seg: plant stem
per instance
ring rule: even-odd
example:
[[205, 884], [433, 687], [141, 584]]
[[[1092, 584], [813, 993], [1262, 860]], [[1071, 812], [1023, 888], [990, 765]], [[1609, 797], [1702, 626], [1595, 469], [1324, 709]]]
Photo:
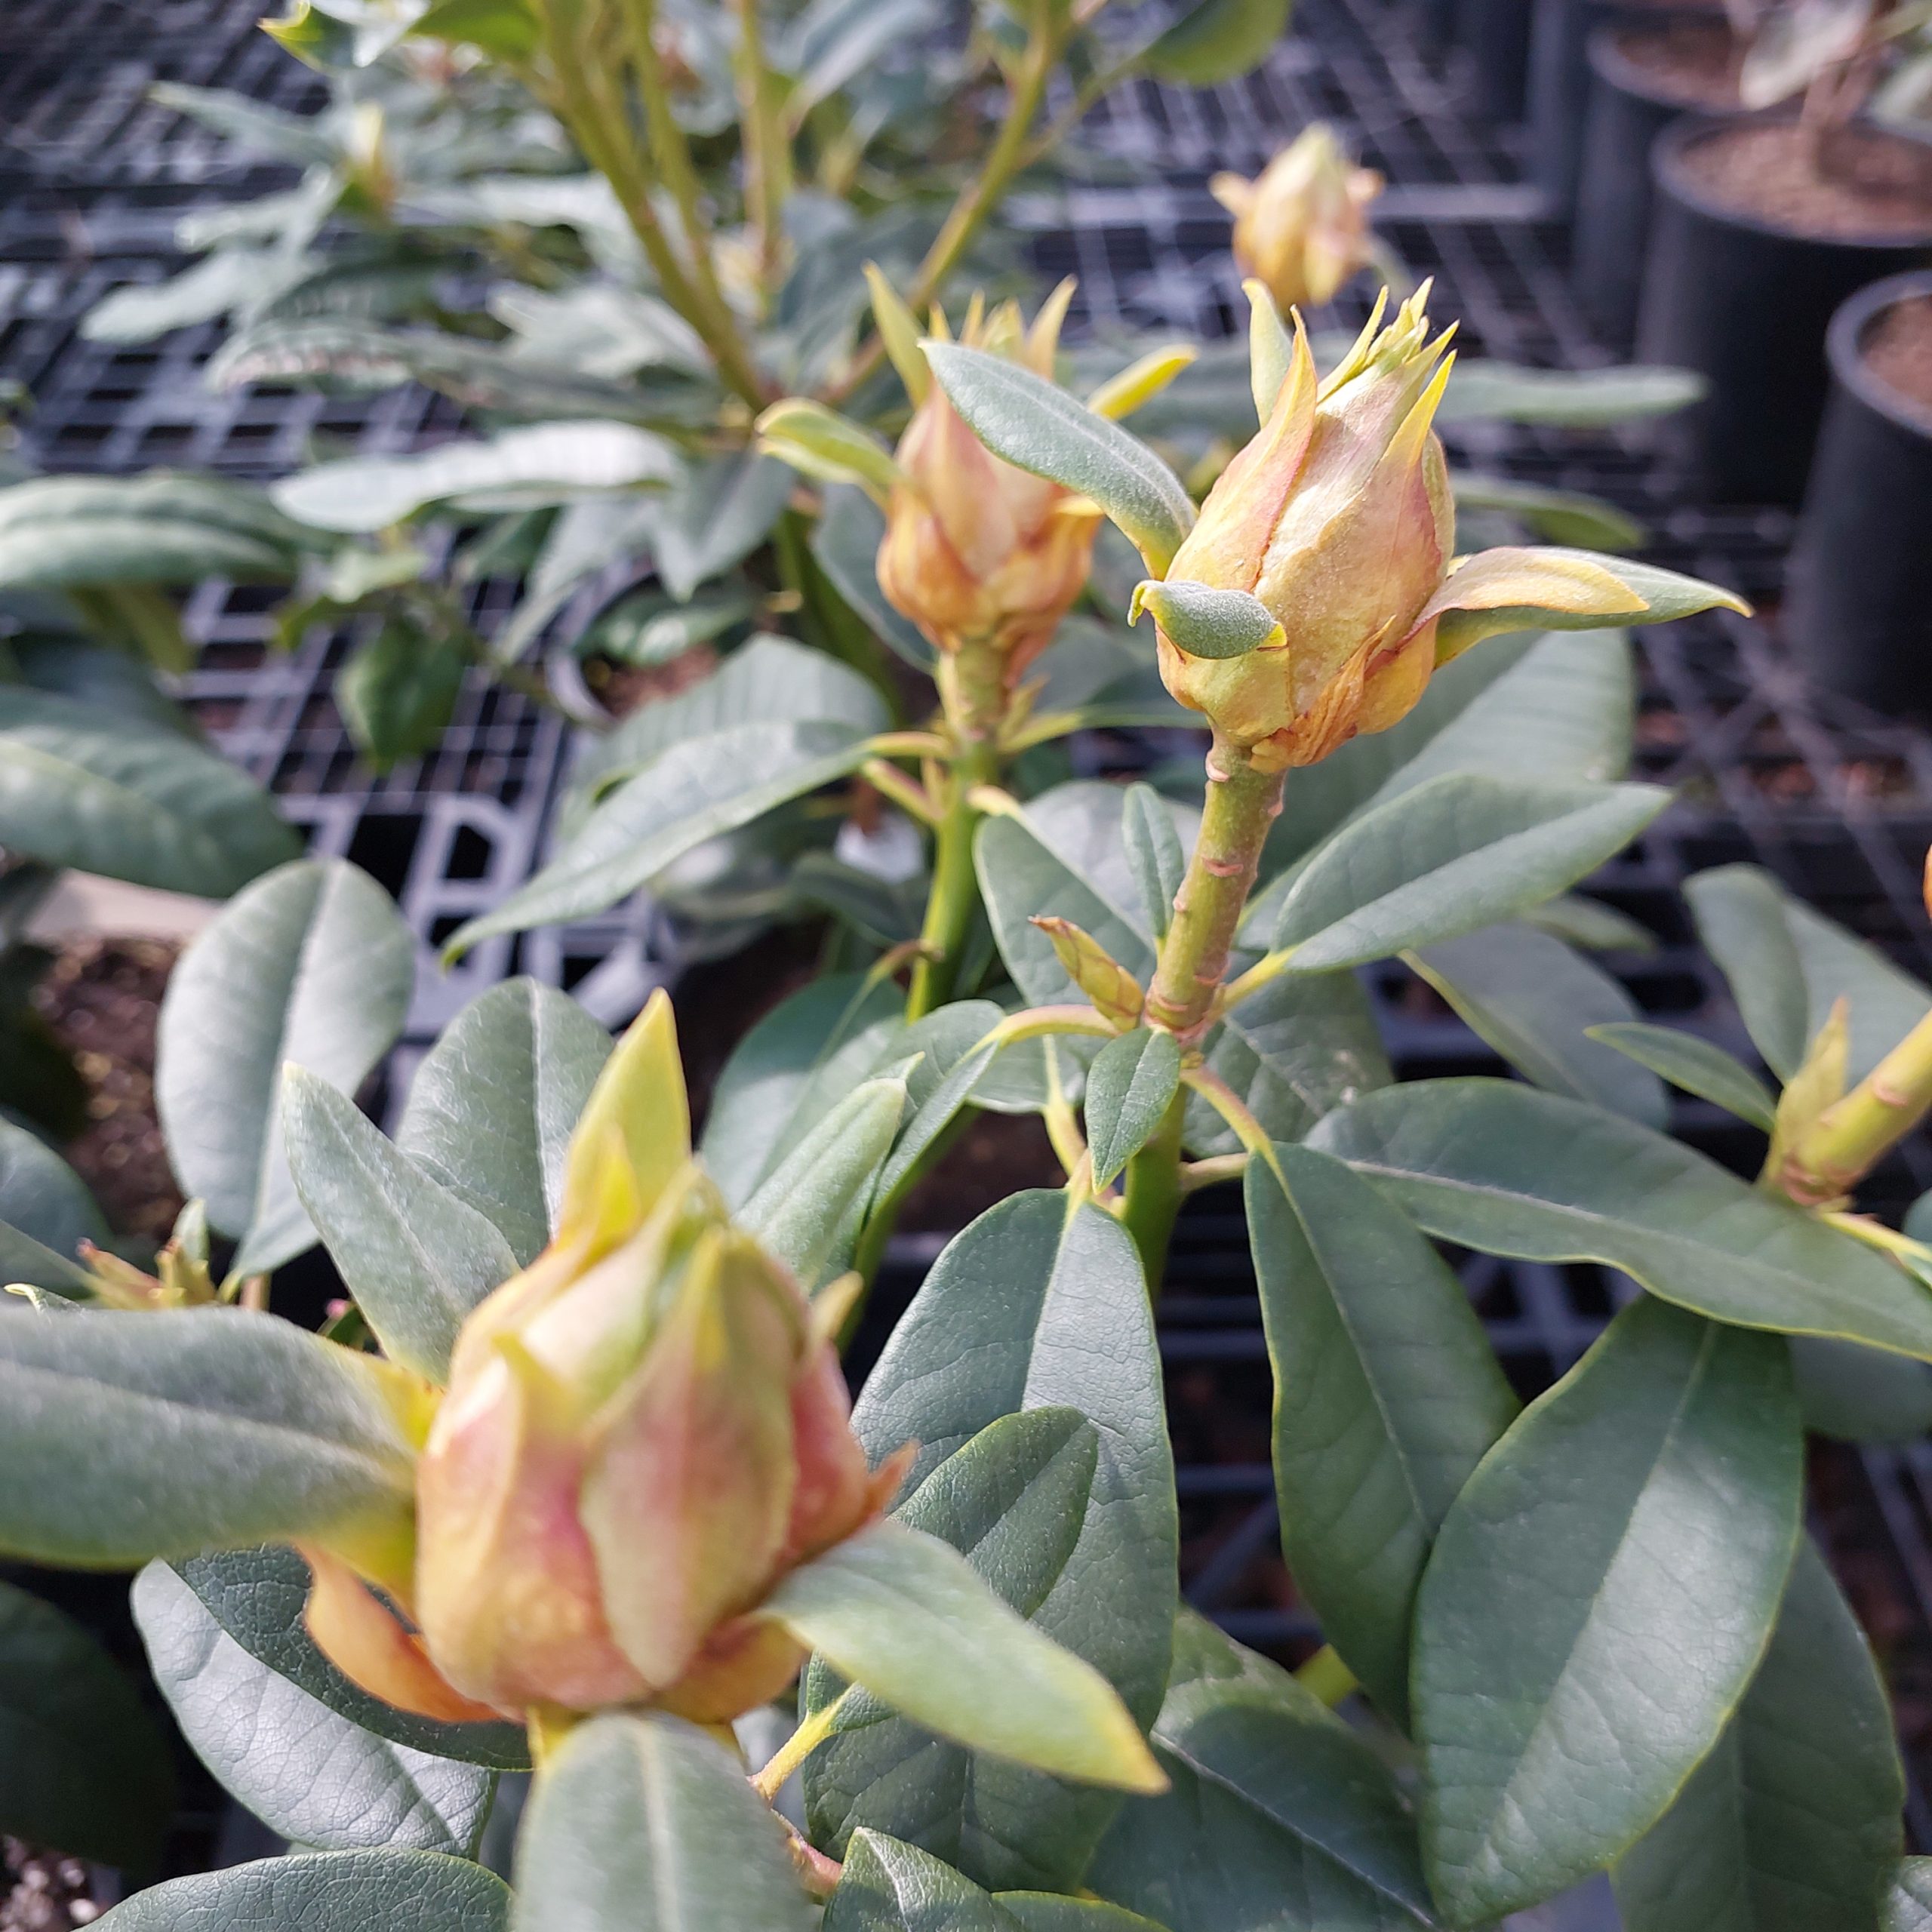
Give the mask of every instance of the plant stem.
[[851, 1687], [811, 1716], [802, 1719], [792, 1735], [749, 1782], [768, 1803], [772, 1801], [786, 1780], [829, 1734], [851, 1690]]
[[1182, 1171], [1182, 1134], [1188, 1093], [1185, 1088], [1178, 1091], [1155, 1133], [1127, 1164], [1122, 1220], [1140, 1254], [1151, 1300], [1158, 1300], [1173, 1229], [1185, 1192]]
[[743, 133], [746, 208], [756, 234], [761, 281], [769, 287], [780, 264], [783, 208], [790, 188], [790, 155], [784, 129], [774, 111], [771, 78], [764, 52], [758, 0], [732, 0], [739, 18], [739, 34], [733, 54], [733, 68]]
[[1331, 1645], [1324, 1645], [1297, 1668], [1294, 1672], [1296, 1681], [1332, 1709], [1359, 1687], [1358, 1680]]
[[1926, 1016], [1856, 1087], [1823, 1112], [1791, 1148], [1777, 1180], [1783, 1192], [1803, 1205], [1814, 1206], [1841, 1198], [1932, 1109], [1932, 1015]]
[[1184, 1048], [1194, 1045], [1208, 1028], [1269, 828], [1281, 810], [1284, 774], [1257, 771], [1241, 754], [1217, 737], [1208, 755], [1206, 804], [1197, 844], [1179, 893], [1146, 1008], [1148, 1020], [1174, 1032]]

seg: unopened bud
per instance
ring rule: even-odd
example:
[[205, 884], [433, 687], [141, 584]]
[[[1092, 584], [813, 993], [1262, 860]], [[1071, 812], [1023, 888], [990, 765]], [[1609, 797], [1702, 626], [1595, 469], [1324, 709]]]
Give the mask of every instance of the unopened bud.
[[1253, 181], [1229, 173], [1214, 177], [1210, 189], [1235, 217], [1232, 249], [1241, 272], [1263, 282], [1281, 308], [1326, 303], [1373, 258], [1373, 238], [1367, 212], [1383, 186], [1380, 174], [1352, 165], [1327, 125], [1312, 124]]
[[1136, 977], [1112, 956], [1094, 936], [1070, 921], [1055, 915], [1036, 915], [1029, 921], [1048, 935], [1062, 967], [1103, 1018], [1122, 1032], [1139, 1025], [1144, 1001], [1144, 991]]

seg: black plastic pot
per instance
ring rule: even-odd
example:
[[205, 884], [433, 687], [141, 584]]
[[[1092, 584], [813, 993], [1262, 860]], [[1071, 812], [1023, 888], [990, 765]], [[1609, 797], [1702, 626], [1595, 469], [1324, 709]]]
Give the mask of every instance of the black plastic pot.
[[1837, 311], [1826, 337], [1831, 388], [1790, 566], [1784, 628], [1795, 653], [1815, 682], [1895, 714], [1932, 716], [1932, 408], [1912, 402], [1878, 380], [1864, 362], [1863, 346], [1884, 312], [1904, 298], [1932, 296], [1932, 272], [1895, 276], [1862, 290]]
[[[1654, 205], [1651, 151], [1659, 133], [1688, 111], [1684, 102], [1665, 90], [1657, 74], [1629, 58], [1623, 45], [1645, 17], [1624, 15], [1601, 20], [1589, 35], [1586, 60], [1587, 103], [1577, 134], [1582, 165], [1577, 181], [1571, 276], [1585, 316], [1607, 347], [1627, 351], [1635, 335]], [[1661, 29], [1676, 20], [1706, 16], [1649, 15], [1649, 23]]]
[[1534, 0], [1528, 62], [1526, 109], [1530, 175], [1546, 198], [1549, 214], [1560, 221], [1571, 219], [1576, 202], [1589, 78], [1584, 50], [1593, 30], [1611, 10], [1604, 0]]
[[1475, 72], [1474, 110], [1483, 119], [1510, 122], [1521, 121], [1524, 109], [1529, 58], [1531, 0], [1457, 0], [1457, 36], [1471, 57]]
[[1857, 290], [1880, 278], [1932, 260], [1932, 223], [1923, 235], [1806, 235], [1715, 203], [1689, 177], [1684, 158], [1694, 146], [1740, 124], [1701, 117], [1666, 127], [1651, 150], [1656, 205], [1640, 310], [1638, 358], [1687, 368], [1705, 377], [1710, 387], [1706, 399], [1663, 427], [1691, 483], [1718, 501], [1796, 505], [1803, 493], [1827, 392], [1825, 337], [1834, 310]]

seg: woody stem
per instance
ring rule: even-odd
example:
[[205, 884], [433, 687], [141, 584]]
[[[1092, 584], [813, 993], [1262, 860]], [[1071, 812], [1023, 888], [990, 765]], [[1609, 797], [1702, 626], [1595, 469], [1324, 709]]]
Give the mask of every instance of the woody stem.
[[1223, 982], [1237, 930], [1256, 878], [1268, 830], [1281, 811], [1284, 774], [1262, 771], [1217, 736], [1207, 758], [1208, 786], [1205, 807], [1196, 847], [1179, 892], [1145, 1009], [1149, 1021], [1174, 1032], [1184, 1047], [1193, 1045], [1206, 1029], [1216, 994]]

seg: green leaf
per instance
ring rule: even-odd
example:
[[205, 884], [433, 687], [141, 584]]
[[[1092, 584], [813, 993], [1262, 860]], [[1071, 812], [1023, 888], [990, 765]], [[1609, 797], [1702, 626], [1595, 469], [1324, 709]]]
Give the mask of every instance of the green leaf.
[[1247, 654], [1263, 648], [1285, 648], [1285, 635], [1281, 624], [1265, 605], [1250, 593], [1236, 589], [1218, 589], [1187, 580], [1148, 580], [1137, 585], [1128, 607], [1128, 623], [1137, 624], [1143, 611], [1152, 612], [1160, 629], [1187, 656], [1222, 660]]
[[548, 1241], [561, 1200], [568, 1139], [613, 1045], [605, 1029], [570, 997], [529, 978], [517, 978], [489, 989], [466, 1007], [449, 1025], [415, 1072], [396, 1135], [398, 1146], [433, 1178], [487, 1215], [503, 1235], [519, 1266], [528, 1266]]
[[1184, 1611], [1177, 1626], [1174, 1676], [1154, 1732], [1158, 1754], [1174, 1783], [1170, 1793], [1126, 1805], [1087, 1875], [1091, 1888], [1179, 1932], [1408, 1932], [1433, 1924], [1412, 1824], [1388, 1771], [1367, 1743], [1277, 1666], [1232, 1643], [1198, 1617]]
[[934, 662], [934, 649], [916, 626], [891, 606], [877, 582], [876, 561], [886, 532], [883, 512], [859, 488], [834, 487], [824, 491], [823, 512], [812, 531], [810, 544], [812, 557], [842, 598], [897, 655], [919, 670], [930, 671]]
[[1011, 1891], [995, 1894], [994, 1902], [1026, 1932], [1165, 1932], [1152, 1921], [1124, 1909], [1104, 1902], [1035, 1891]]
[[359, 1728], [420, 1755], [457, 1759], [494, 1769], [527, 1769], [529, 1761], [524, 1728], [509, 1723], [443, 1723], [401, 1711], [354, 1685], [312, 1641], [303, 1620], [310, 1580], [307, 1565], [292, 1549], [266, 1546], [190, 1558], [173, 1567], [235, 1645], [325, 1707], [350, 1720]]
[[1149, 931], [1156, 940], [1164, 939], [1173, 916], [1174, 902], [1185, 874], [1186, 859], [1168, 806], [1151, 786], [1137, 783], [1128, 789], [1122, 804], [1121, 835]]
[[473, 1849], [495, 1790], [494, 1775], [477, 1767], [432, 1756], [386, 1741], [341, 1715], [242, 1648], [174, 1570], [156, 1563], [142, 1571], [134, 1586], [133, 1608], [157, 1683], [193, 1750], [226, 1789], [273, 1831], [314, 1850], [339, 1850], [391, 1845], [467, 1856]]
[[36, 478], [0, 491], [0, 586], [48, 589], [118, 583], [189, 585], [217, 576], [238, 582], [283, 582], [292, 580], [302, 554], [315, 540], [251, 485], [218, 478], [157, 470], [136, 478], [72, 475]]
[[579, 918], [612, 906], [694, 848], [854, 770], [868, 755], [865, 736], [848, 726], [826, 721], [754, 724], [687, 741], [668, 751], [605, 798], [563, 852], [495, 910], [464, 925], [447, 945], [446, 956], [454, 957], [491, 935]]
[[1460, 1281], [1394, 1205], [1340, 1163], [1306, 1147], [1277, 1146], [1281, 1180], [1261, 1163], [1251, 1163], [1245, 1183], [1251, 1239], [1276, 1389], [1273, 1457], [1284, 1553], [1298, 1590], [1319, 1617], [1324, 1634], [1385, 1712], [1399, 1724], [1407, 1723], [1410, 1626], [1416, 1591], [1441, 1521], [1482, 1457], [1515, 1418], [1518, 1407]]
[[1154, 1770], [1139, 1730], [1115, 1690], [1091, 1665], [1051, 1641], [1001, 1601], [958, 1552], [938, 1539], [888, 1520], [859, 1533], [785, 1577], [761, 1607], [837, 1670], [906, 1715], [969, 1747], [1076, 1781], [1118, 1789], [1144, 1789]]
[[1857, 1081], [1932, 1008], [1932, 993], [1873, 948], [1789, 895], [1767, 872], [1740, 864], [1697, 874], [1684, 885], [1700, 937], [1726, 975], [1755, 1044], [1780, 1079], [1789, 1079], [1840, 996], [1849, 1001], [1850, 1034], [1847, 1079]]
[[371, 1535], [408, 1528], [414, 1509], [414, 1453], [367, 1363], [278, 1318], [223, 1307], [131, 1314], [78, 1311], [57, 1318], [0, 1316], [0, 1463], [10, 1473], [0, 1501], [0, 1549], [25, 1558], [80, 1567], [112, 1567], [366, 1524]]
[[[922, 1445], [910, 1480], [916, 1484], [1002, 1417], [1069, 1407], [1088, 1417], [1099, 1432], [1098, 1460], [1073, 1552], [1033, 1621], [1101, 1670], [1143, 1724], [1157, 1712], [1170, 1664], [1177, 1531], [1171, 1451], [1161, 1420], [1161, 1367], [1138, 1259], [1119, 1224], [1092, 1207], [1068, 1216], [1063, 1196], [1041, 1191], [1016, 1195], [979, 1218], [937, 1260], [855, 1404], [854, 1425], [875, 1462], [911, 1439]], [[908, 1768], [934, 1760], [931, 1740], [882, 1738], [875, 1752], [863, 1734], [825, 1746], [804, 1767], [808, 1811], [823, 1842], [837, 1843], [856, 1825], [872, 1825], [918, 1841], [990, 1884], [1070, 1884], [1118, 1802], [1106, 1792], [1073, 1790], [1026, 1772], [947, 1752], [949, 1803], [933, 1810]], [[1096, 1374], [1094, 1337], [1106, 1337], [1106, 1374]]]
[[519, 1835], [512, 1924], [518, 1932], [549, 1932], [567, 1925], [574, 1932], [811, 1932], [816, 1915], [798, 1880], [780, 1820], [751, 1789], [737, 1757], [694, 1725], [664, 1714], [612, 1713], [592, 1718], [572, 1731], [537, 1777]]
[[[737, 1044], [717, 1080], [699, 1149], [703, 1164], [733, 1208], [740, 1208], [793, 1144], [788, 1130], [802, 1112], [808, 1094], [823, 1109], [866, 1078], [897, 1025], [904, 1003], [896, 987], [865, 986], [860, 974], [826, 975], [789, 995], [758, 1020]], [[820, 1072], [835, 1057], [848, 1063], [850, 1076], [829, 1097]]]
[[83, 1241], [104, 1245], [110, 1238], [104, 1218], [85, 1184], [68, 1164], [30, 1131], [0, 1116], [0, 1261], [8, 1281], [20, 1281], [65, 1296], [85, 1293], [89, 1278], [73, 1258]]
[[1093, 1163], [1093, 1185], [1101, 1190], [1109, 1186], [1158, 1127], [1180, 1085], [1180, 1051], [1172, 1034], [1141, 1027], [1111, 1040], [1102, 1048], [1089, 1070], [1085, 1097], [1085, 1118]]
[[1523, 915], [1524, 922], [1575, 947], [1592, 952], [1629, 952], [1648, 958], [1659, 951], [1656, 935], [1639, 922], [1598, 900], [1567, 894], [1528, 911]]
[[1811, 1337], [1792, 1337], [1790, 1344], [1795, 1380], [1806, 1428], [1813, 1432], [1852, 1442], [1906, 1442], [1932, 1432], [1932, 1365], [1850, 1343]]
[[[1329, 1111], [1393, 1080], [1367, 995], [1353, 974], [1337, 974], [1280, 977], [1236, 1006], [1204, 1041], [1206, 1064], [1232, 1088], [1272, 1140], [1297, 1140]], [[1241, 1144], [1233, 1131], [1204, 1100], [1192, 1094], [1186, 1118], [1184, 1143], [1195, 1155], [1236, 1152]]]
[[432, 504], [509, 491], [550, 502], [571, 494], [667, 482], [677, 475], [675, 456], [663, 439], [625, 422], [583, 420], [536, 423], [503, 430], [488, 441], [460, 438], [405, 455], [353, 457], [314, 465], [271, 486], [270, 497], [283, 513], [303, 525], [340, 534], [372, 534], [400, 522]]
[[1932, 1308], [1922, 1287], [1890, 1260], [1778, 1198], [1742, 1182], [1700, 1155], [1635, 1123], [1512, 1082], [1481, 1078], [1420, 1081], [1371, 1094], [1329, 1115], [1310, 1137], [1310, 1143], [1341, 1157], [1377, 1181], [1428, 1233], [1487, 1252], [1549, 1261], [1595, 1261], [1623, 1270], [1666, 1301], [1743, 1327], [1858, 1340], [1902, 1354], [1932, 1359]]
[[[1527, 1409], [1473, 1475], [1442, 1523], [1417, 1604], [1411, 1692], [1423, 1775], [1423, 1839], [1432, 1889], [1453, 1924], [1472, 1926], [1538, 1903], [1615, 1860], [1654, 1825], [1715, 1744], [1764, 1654], [1797, 1546], [1802, 1496], [1802, 1440], [1786, 1350], [1775, 1341], [1643, 1299], [1623, 1311], [1575, 1370]], [[1498, 1592], [1498, 1578], [1534, 1578], [1534, 1587]]]
[[1505, 924], [1444, 942], [1405, 958], [1478, 1035], [1533, 1083], [1551, 1091], [1589, 1101], [1654, 1128], [1665, 1126], [1669, 1106], [1660, 1081], [1643, 1066], [1598, 1042], [1601, 1026], [1635, 1021], [1637, 1008], [1619, 983], [1563, 943], [1521, 924]]
[[1882, 1915], [1883, 1932], [1924, 1932], [1932, 1925], [1932, 1857], [1902, 1859], [1894, 1872], [1891, 1889], [1884, 1900]]
[[1722, 1048], [1684, 1031], [1633, 1021], [1597, 1023], [1588, 1029], [1589, 1036], [1651, 1069], [1679, 1089], [1706, 1100], [1769, 1134], [1774, 1124], [1776, 1098], [1758, 1076]]
[[334, 695], [353, 741], [377, 771], [386, 771], [398, 761], [432, 750], [450, 721], [468, 669], [469, 657], [457, 639], [431, 634], [410, 623], [392, 620], [358, 645], [335, 679]]
[[211, 1225], [242, 1241], [233, 1266], [240, 1273], [268, 1271], [304, 1251], [315, 1239], [281, 1153], [279, 1097], [283, 1066], [293, 1061], [343, 1092], [352, 1092], [401, 1031], [415, 975], [414, 939], [387, 894], [361, 870], [342, 860], [301, 860], [279, 869], [236, 897], [182, 954], [162, 1001], [157, 1036], [155, 1095], [172, 1164], [186, 1194], [206, 1201]]
[[63, 1613], [8, 1583], [0, 1582], [0, 1831], [75, 1857], [94, 1860], [143, 1875], [155, 1869], [174, 1805], [175, 1779], [168, 1747], [131, 1680], [91, 1634]]
[[839, 1881], [826, 1906], [823, 1932], [1015, 1932], [1016, 1921], [989, 1894], [957, 1870], [916, 1847], [869, 1829], [854, 1834]]
[[[450, 1356], [463, 1321], [488, 1293], [516, 1272], [517, 1262], [502, 1233], [485, 1214], [441, 1186], [365, 1118], [352, 1101], [303, 1067], [290, 1066], [282, 1088], [281, 1121], [287, 1155], [298, 1195], [353, 1298], [387, 1355], [438, 1384], [447, 1380]], [[320, 1842], [298, 1832], [290, 1835], [303, 1843]]]
[[832, 484], [869, 484], [882, 497], [903, 478], [891, 451], [877, 432], [808, 398], [787, 398], [769, 407], [757, 420], [760, 448], [786, 462], [803, 475]]
[[739, 1211], [736, 1218], [809, 1288], [841, 1263], [898, 1128], [908, 1100], [906, 1081], [902, 1078], [871, 1079], [857, 1087], [821, 1119]]
[[1510, 916], [1568, 888], [1621, 849], [1662, 811], [1670, 795], [1647, 785], [1571, 786], [1506, 782], [1469, 773], [1449, 773], [1426, 782], [1356, 819], [1315, 854], [1284, 899], [1273, 943], [1291, 953], [1291, 971], [1331, 971], [1452, 938]]
[[747, 451], [705, 460], [690, 469], [683, 484], [666, 492], [654, 521], [655, 559], [661, 581], [675, 598], [688, 599], [702, 583], [724, 571], [749, 555], [768, 535], [785, 509], [796, 480], [790, 467], [774, 458]]
[[1691, 371], [1671, 368], [1626, 365], [1580, 371], [1535, 368], [1467, 357], [1458, 361], [1437, 418], [1439, 423], [1487, 420], [1566, 427], [1592, 427], [1677, 411], [1699, 400], [1706, 389], [1703, 379]]
[[1201, 0], [1199, 3], [1158, 37], [1141, 56], [1142, 65], [1156, 77], [1191, 87], [1208, 87], [1238, 78], [1255, 69], [1287, 31], [1291, 0]]
[[1643, 526], [1613, 505], [1592, 496], [1503, 478], [1478, 475], [1460, 469], [1451, 473], [1451, 481], [1457, 509], [1500, 511], [1552, 543], [1624, 552], [1641, 546], [1646, 534]]
[[264, 1927], [299, 1926], [306, 1932], [506, 1932], [509, 1905], [509, 1890], [496, 1875], [467, 1860], [411, 1849], [314, 1853], [269, 1859], [168, 1881], [124, 1901], [97, 1923], [120, 1932], [259, 1932]]
[[1873, 1932], [1877, 1903], [1889, 1885], [1902, 1848], [1899, 1813], [1906, 1794], [1890, 1706], [1863, 1633], [1814, 1546], [1801, 1547], [1767, 1654], [1716, 1748], [1693, 1774], [1660, 1822], [1619, 1862], [1613, 1877], [1626, 1932]]
[[1049, 478], [1097, 503], [1134, 542], [1155, 575], [1163, 575], [1195, 519], [1193, 504], [1180, 480], [1144, 445], [1054, 385], [999, 356], [955, 344], [927, 341], [923, 345], [934, 375], [955, 409], [988, 450], [1023, 470]]
[[494, 59], [508, 61], [523, 60], [537, 51], [540, 42], [540, 29], [527, 0], [435, 0], [409, 30], [414, 37], [442, 39], [476, 46]]
[[300, 841], [260, 787], [236, 767], [180, 732], [103, 713], [97, 701], [8, 685], [0, 688], [0, 841], [17, 855], [168, 891], [225, 898], [265, 870], [300, 854]]

